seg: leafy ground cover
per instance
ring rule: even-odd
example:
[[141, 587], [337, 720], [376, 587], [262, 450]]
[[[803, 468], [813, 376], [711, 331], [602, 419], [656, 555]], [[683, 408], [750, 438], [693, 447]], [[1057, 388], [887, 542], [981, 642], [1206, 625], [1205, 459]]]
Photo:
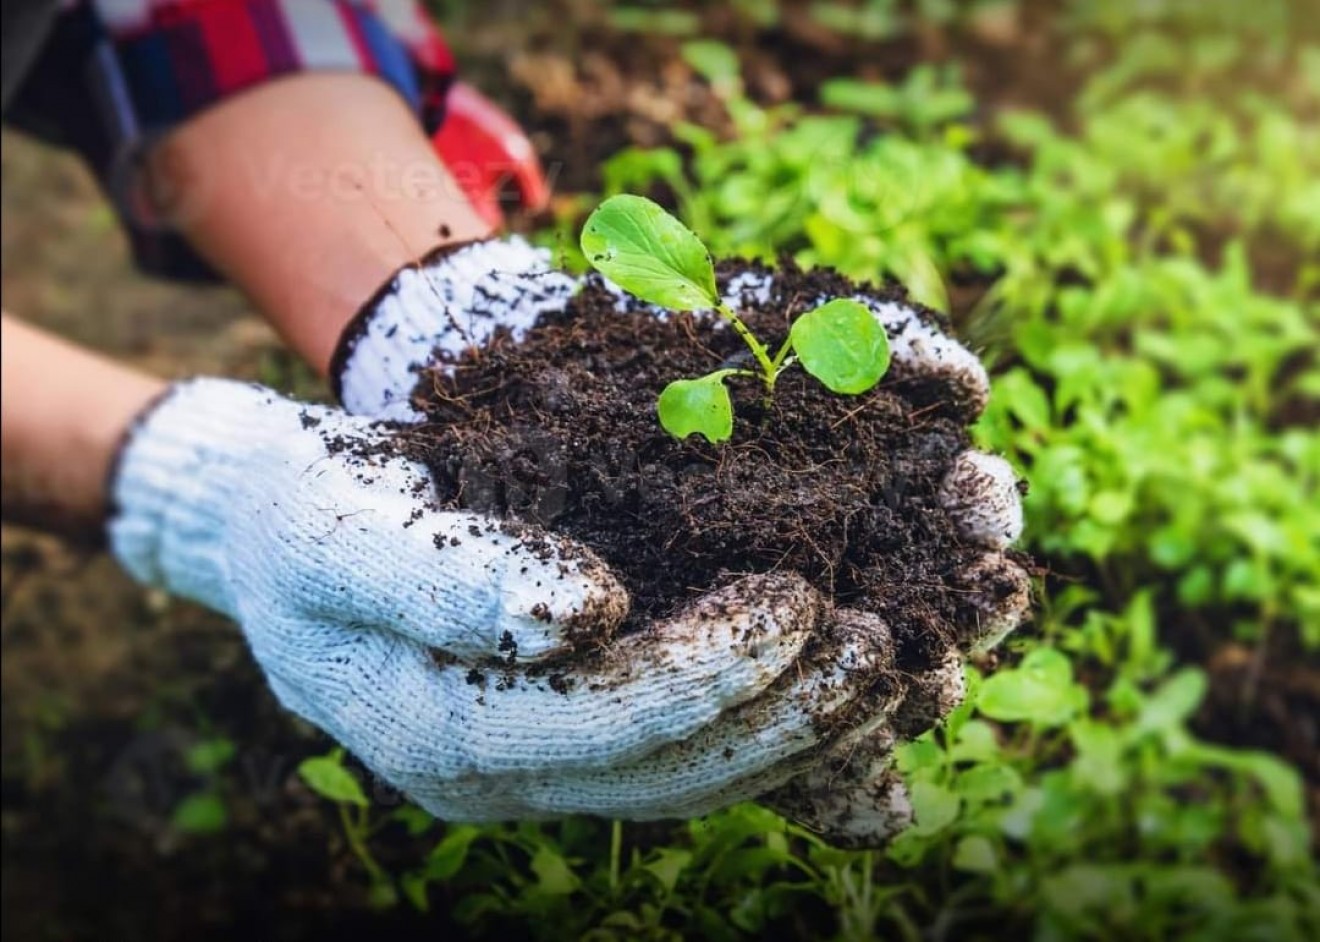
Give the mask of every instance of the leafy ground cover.
[[[1029, 481], [1027, 547], [1043, 562], [1036, 620], [992, 660], [969, 667], [969, 699], [942, 727], [902, 751], [918, 824], [884, 852], [843, 853], [755, 805], [676, 825], [550, 824], [451, 828], [369, 791], [371, 786], [323, 742], [288, 731], [239, 654], [222, 684], [200, 668], [195, 640], [179, 674], [186, 689], [146, 710], [135, 700], [138, 728], [161, 729], [158, 713], [189, 703], [188, 735], [170, 762], [171, 798], [152, 818], [153, 853], [124, 850], [140, 827], [100, 838], [108, 826], [89, 811], [71, 813], [79, 771], [101, 774], [124, 741], [58, 757], [77, 707], [52, 698], [19, 703], [19, 766], [6, 728], [5, 814], [62, 815], [91, 830], [95, 867], [123, 869], [179, 900], [165, 906], [170, 927], [264, 925], [278, 912], [410, 938], [443, 930], [475, 938], [1264, 939], [1320, 938], [1320, 878], [1316, 876], [1314, 814], [1320, 812], [1320, 20], [1305, 2], [657, 3], [575, 10], [574, 49], [527, 40], [512, 62], [510, 98], [537, 131], [562, 192], [553, 218], [533, 222], [572, 265], [580, 220], [605, 192], [646, 192], [675, 209], [715, 252], [836, 266], [850, 277], [888, 273], [949, 314], [994, 367], [992, 406], [976, 430], [982, 445], [1008, 455]], [[483, 43], [506, 36], [462, 4], [450, 13], [480, 76], [501, 74]], [[12, 847], [66, 862], [83, 831], [45, 845], [6, 823], [6, 898]], [[76, 915], [103, 913], [113, 902], [58, 896]], [[264, 908], [235, 886], [264, 878], [274, 890]], [[168, 620], [139, 602], [120, 611], [146, 625]], [[6, 607], [15, 583], [17, 550], [6, 549]], [[228, 872], [223, 893], [201, 892], [203, 877]], [[274, 783], [266, 798], [253, 799], [255, 770]]]

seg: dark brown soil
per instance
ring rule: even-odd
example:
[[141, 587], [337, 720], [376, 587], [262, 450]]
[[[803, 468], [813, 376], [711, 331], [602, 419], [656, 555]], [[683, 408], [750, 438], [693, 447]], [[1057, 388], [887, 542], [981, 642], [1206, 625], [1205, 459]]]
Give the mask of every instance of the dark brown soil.
[[[829, 593], [838, 603], [881, 614], [901, 641], [900, 659], [915, 667], [944, 650], [963, 614], [953, 576], [981, 553], [961, 542], [935, 495], [954, 458], [969, 445], [964, 419], [949, 391], [937, 384], [888, 379], [859, 398], [832, 394], [799, 368], [784, 372], [769, 410], [755, 380], [732, 380], [736, 416], [733, 440], [716, 446], [695, 435], [679, 442], [659, 427], [655, 399], [669, 380], [700, 375], [748, 356], [741, 339], [718, 320], [683, 314], [660, 319], [644, 309], [619, 314], [614, 295], [594, 280], [562, 311], [545, 316], [520, 344], [503, 335], [452, 365], [425, 373], [414, 398], [431, 422], [400, 432], [403, 450], [432, 468], [443, 503], [552, 527], [591, 546], [615, 569], [633, 597], [629, 628], [670, 613], [695, 595], [746, 573], [792, 569]], [[851, 294], [858, 288], [830, 271], [801, 272], [785, 261], [768, 306], [745, 308], [745, 321], [774, 349], [792, 321], [824, 294]], [[749, 262], [722, 264], [722, 281], [753, 267]], [[901, 288], [866, 289], [902, 300]]]

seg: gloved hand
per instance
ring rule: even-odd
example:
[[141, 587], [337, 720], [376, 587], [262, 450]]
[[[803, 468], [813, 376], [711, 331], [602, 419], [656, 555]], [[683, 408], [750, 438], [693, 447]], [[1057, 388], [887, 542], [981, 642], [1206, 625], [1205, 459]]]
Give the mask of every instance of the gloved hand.
[[522, 129], [508, 114], [467, 83], [456, 80], [446, 96], [444, 121], [432, 137], [433, 146], [474, 209], [493, 228], [502, 227], [505, 219], [500, 200], [510, 185], [519, 205], [526, 210], [539, 213], [549, 205], [550, 189], [532, 143]]
[[[903, 785], [890, 768], [893, 747], [930, 729], [963, 698], [963, 656], [984, 652], [997, 644], [1025, 617], [1030, 601], [1027, 573], [1003, 552], [1020, 536], [1022, 516], [1016, 477], [1004, 459], [970, 450], [956, 461], [941, 490], [942, 501], [969, 543], [984, 547], [984, 555], [962, 574], [972, 615], [957, 629], [958, 645], [929, 670], [871, 691], [849, 727], [834, 726], [826, 749], [798, 750], [777, 764], [749, 774], [719, 796], [731, 802], [751, 794], [818, 830], [833, 842], [861, 846], [877, 846], [911, 820]], [[421, 417], [408, 403], [418, 370], [436, 357], [451, 358], [503, 326], [519, 338], [544, 312], [560, 309], [578, 287], [578, 280], [551, 268], [549, 254], [516, 239], [482, 241], [444, 251], [401, 271], [363, 310], [342, 341], [334, 372], [342, 401], [350, 411], [405, 420]], [[893, 360], [888, 381], [910, 384], [941, 400], [970, 423], [982, 411], [989, 395], [989, 379], [976, 356], [904, 304], [861, 295], [888, 332]], [[773, 278], [749, 273], [723, 285], [727, 301], [736, 308], [767, 303], [773, 292]], [[620, 312], [655, 313], [622, 292], [618, 292]], [[850, 612], [841, 620], [857, 625], [869, 618], [877, 635], [886, 633], [875, 617]], [[789, 709], [806, 710], [809, 698]], [[749, 734], [734, 750], [755, 741]]]
[[[970, 450], [959, 456], [941, 486], [940, 500], [968, 543], [982, 547], [985, 553], [961, 573], [960, 580], [970, 603], [967, 623], [954, 626], [958, 643], [927, 671], [909, 676], [903, 696], [840, 736], [819, 759], [785, 785], [761, 795], [764, 804], [822, 833], [837, 846], [876, 847], [911, 823], [912, 811], [903, 781], [893, 767], [893, 749], [936, 726], [964, 697], [963, 665], [964, 657], [984, 654], [1000, 643], [1025, 617], [1030, 607], [1030, 585], [1026, 570], [1004, 553], [1021, 535], [1023, 520], [1017, 478], [1010, 465], [998, 456]], [[976, 355], [906, 305], [862, 292], [852, 297], [868, 306], [887, 332], [893, 361], [886, 382], [908, 386], [908, 394], [938, 401], [970, 424], [983, 412], [991, 390], [988, 376]], [[767, 303], [774, 293], [773, 277], [747, 273], [725, 286], [726, 301], [738, 308]], [[809, 300], [813, 306], [835, 299], [828, 294]]]
[[470, 346], [482, 344], [501, 326], [519, 339], [543, 313], [561, 309], [578, 288], [580, 280], [551, 267], [549, 252], [532, 247], [519, 236], [504, 239], [488, 239], [440, 248], [414, 265], [405, 266], [370, 300], [345, 330], [330, 366], [330, 380], [338, 397], [348, 412], [380, 419], [420, 420], [422, 416], [407, 401], [417, 381], [417, 371], [439, 357], [456, 357]]
[[297, 404], [261, 387], [219, 380], [199, 380], [178, 384], [140, 420], [123, 448], [113, 484], [112, 548], [136, 578], [207, 605], [237, 621], [277, 696], [288, 708], [328, 732], [382, 777], [435, 815], [454, 820], [528, 818], [578, 812], [645, 818], [697, 815], [788, 780], [790, 759], [817, 745], [865, 705], [871, 683], [892, 656], [882, 627], [859, 613], [833, 612], [800, 578], [772, 575], [745, 578], [645, 632], [614, 639], [610, 634], [627, 612], [628, 596], [592, 552], [561, 537], [433, 507], [426, 470], [389, 453], [387, 439], [371, 423], [334, 409]]

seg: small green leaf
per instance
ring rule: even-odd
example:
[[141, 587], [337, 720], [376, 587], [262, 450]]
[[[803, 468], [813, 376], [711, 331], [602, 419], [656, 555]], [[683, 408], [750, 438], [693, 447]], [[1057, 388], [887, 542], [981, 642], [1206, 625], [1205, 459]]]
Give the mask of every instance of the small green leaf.
[[932, 733], [926, 733], [917, 739], [902, 745], [896, 751], [896, 765], [899, 770], [909, 774], [921, 771], [941, 768], [945, 760], [944, 752], [940, 745], [935, 742]]
[[982, 873], [992, 873], [998, 865], [997, 855], [993, 843], [986, 837], [979, 835], [968, 835], [960, 840], [956, 846], [952, 862], [955, 868], [964, 871]]
[[171, 817], [172, 826], [178, 831], [193, 834], [212, 834], [222, 831], [227, 823], [227, 813], [221, 797], [211, 792], [199, 792], [188, 796], [175, 808]]
[[298, 773], [310, 788], [318, 794], [332, 801], [348, 803], [363, 807], [368, 806], [368, 801], [356, 777], [342, 765], [342, 750], [335, 750], [326, 756], [314, 757], [305, 760], [298, 765]]
[[1203, 908], [1210, 911], [1221, 912], [1231, 908], [1237, 896], [1237, 889], [1224, 873], [1210, 866], [1187, 864], [1152, 867], [1143, 873], [1142, 879], [1150, 897], [1171, 902], [1177, 901]]
[[801, 316], [793, 323], [790, 333], [794, 351], [805, 369], [833, 392], [854, 395], [867, 391], [879, 381], [889, 367], [890, 353], [885, 331], [868, 308], [859, 302], [848, 299], [835, 299]]
[[566, 896], [571, 894], [580, 886], [580, 881], [564, 857], [551, 847], [543, 845], [537, 848], [531, 858], [530, 866], [536, 877], [536, 889], [549, 896]]
[[698, 237], [656, 203], [643, 197], [624, 194], [607, 199], [588, 218], [581, 235], [581, 249], [590, 263], [619, 286], [644, 301], [676, 310], [702, 310], [716, 307], [719, 301], [710, 254]]
[[420, 912], [430, 912], [427, 878], [423, 874], [415, 873], [404, 873], [399, 878], [400, 887], [406, 899]]
[[950, 757], [955, 761], [980, 761], [993, 760], [998, 756], [1000, 749], [993, 727], [981, 720], [970, 720], [960, 729], [954, 742], [950, 749]]
[[819, 91], [821, 102], [828, 107], [880, 117], [891, 117], [901, 109], [901, 96], [898, 90], [887, 84], [843, 78], [830, 80], [823, 83]]
[[691, 852], [680, 848], [661, 848], [653, 859], [641, 867], [656, 878], [667, 892], [672, 892], [681, 874], [691, 862], [693, 856]]
[[390, 819], [401, 823], [410, 836], [417, 837], [437, 825], [437, 820], [427, 812], [415, 805], [405, 804], [390, 814]]
[[460, 870], [467, 858], [471, 845], [481, 834], [480, 828], [469, 825], [454, 825], [449, 827], [444, 837], [429, 854], [423, 873], [427, 879], [437, 881], [447, 880]]
[[697, 379], [674, 381], [667, 385], [658, 398], [657, 408], [661, 425], [671, 434], [681, 439], [695, 433], [701, 434], [710, 442], [715, 443], [727, 440], [732, 436], [733, 416], [732, 405], [729, 393], [723, 382], [724, 377], [735, 371], [722, 370]]
[[956, 782], [956, 790], [969, 805], [983, 805], [1000, 802], [1011, 798], [1020, 792], [1023, 786], [1022, 777], [1010, 765], [997, 762], [988, 762], [973, 766], [959, 776]]
[[685, 42], [681, 48], [681, 56], [691, 67], [713, 84], [727, 88], [734, 87], [740, 78], [740, 61], [736, 53], [726, 44], [713, 40], [698, 39]]
[[1064, 654], [1050, 648], [1039, 648], [1030, 652], [1016, 669], [999, 671], [985, 680], [978, 697], [978, 710], [992, 719], [1010, 722], [1028, 721], [1041, 726], [1061, 725], [1085, 706], [1085, 690], [1073, 682], [1072, 665]]
[[394, 907], [398, 902], [398, 892], [392, 882], [387, 877], [373, 881], [369, 888], [367, 896], [368, 905], [373, 909], [382, 910]]
[[1136, 729], [1145, 732], [1168, 730], [1180, 726], [1194, 713], [1206, 694], [1208, 683], [1205, 673], [1198, 668], [1187, 667], [1180, 670], [1158, 687], [1145, 702], [1136, 721]]
[[234, 757], [235, 749], [233, 742], [226, 738], [218, 737], [197, 743], [188, 749], [184, 757], [188, 769], [196, 774], [203, 775], [216, 773]]
[[1300, 820], [1305, 814], [1304, 784], [1298, 770], [1276, 756], [1265, 752], [1238, 752], [1237, 757], [1237, 768], [1253, 775], [1264, 791], [1272, 806], [1288, 817]]
[[910, 802], [915, 818], [913, 832], [922, 835], [931, 835], [939, 832], [952, 823], [957, 817], [961, 802], [958, 795], [935, 783], [926, 781], [917, 781], [911, 785], [909, 792]]

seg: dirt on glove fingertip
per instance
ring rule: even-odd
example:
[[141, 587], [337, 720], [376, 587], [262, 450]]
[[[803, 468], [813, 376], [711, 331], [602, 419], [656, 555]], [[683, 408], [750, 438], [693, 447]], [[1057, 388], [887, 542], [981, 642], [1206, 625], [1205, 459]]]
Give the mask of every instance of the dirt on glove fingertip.
[[[442, 504], [551, 528], [591, 547], [614, 569], [633, 599], [624, 632], [675, 612], [695, 597], [746, 573], [797, 571], [841, 605], [877, 613], [892, 628], [899, 668], [920, 669], [937, 663], [953, 642], [955, 625], [972, 617], [955, 577], [984, 551], [963, 542], [937, 498], [939, 486], [956, 456], [971, 444], [955, 389], [890, 376], [861, 396], [836, 396], [797, 367], [783, 373], [768, 412], [754, 380], [729, 381], [735, 407], [734, 438], [716, 446], [698, 436], [676, 441], [658, 423], [655, 400], [666, 383], [744, 361], [743, 341], [718, 320], [681, 313], [658, 318], [642, 310], [619, 313], [616, 298], [595, 278], [561, 310], [544, 315], [520, 342], [501, 332], [484, 346], [422, 373], [412, 401], [427, 421], [399, 429], [390, 447], [430, 468]], [[860, 290], [909, 304], [924, 318], [938, 319], [894, 287], [858, 286], [829, 270], [803, 271], [785, 261], [777, 271], [769, 304], [746, 304], [740, 315], [772, 350], [782, 341], [792, 320], [826, 296], [845, 296]], [[717, 266], [722, 290], [737, 274], [769, 271], [753, 263], [730, 260]]]

